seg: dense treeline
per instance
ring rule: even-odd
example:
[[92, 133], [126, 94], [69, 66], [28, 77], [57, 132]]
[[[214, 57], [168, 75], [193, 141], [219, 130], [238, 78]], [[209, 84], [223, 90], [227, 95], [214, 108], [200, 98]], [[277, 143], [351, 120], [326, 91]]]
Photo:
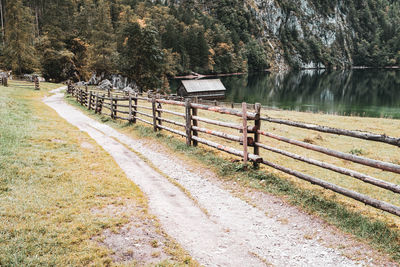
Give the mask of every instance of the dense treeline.
[[[344, 14], [346, 18], [345, 24], [350, 28], [345, 30], [341, 29], [336, 29], [336, 41], [329, 47], [324, 46], [322, 40], [311, 33], [313, 29], [304, 29], [304, 37], [301, 38], [298, 31], [289, 24], [283, 26], [280, 33], [280, 38], [285, 48], [286, 58], [291, 65], [295, 67], [290, 54], [294, 51], [301, 56], [303, 62], [311, 62], [321, 63], [325, 66], [330, 67], [342, 67], [343, 63], [343, 57], [349, 57], [349, 64], [357, 66], [382, 67], [389, 66], [400, 66], [400, 2], [396, 0], [353, 0], [349, 1], [337, 0], [307, 0], [314, 7], [318, 14], [327, 17], [334, 18], [339, 13]], [[298, 0], [278, 0], [286, 14], [294, 13], [296, 14], [300, 13], [300, 5]]]
[[353, 0], [349, 5], [349, 18], [355, 33], [354, 40], [354, 65], [378, 66], [400, 65], [400, 2], [396, 0]]
[[100, 73], [119, 73], [132, 79], [143, 89], [168, 87], [167, 77], [192, 71], [206, 73], [241, 72], [266, 69], [268, 65], [263, 47], [254, 37], [257, 31], [249, 13], [240, 10], [239, 6], [230, 5], [228, 1], [238, 5], [238, 1], [232, 0], [217, 1], [215, 5], [210, 6], [210, 11], [218, 16], [229, 17], [221, 22], [210, 15], [200, 12], [191, 1], [184, 1], [179, 5], [160, 1], [110, 0], [1, 0], [3, 14], [4, 29], [3, 44], [1, 48], [2, 67], [11, 68], [17, 74], [40, 70], [45, 78], [60, 81], [73, 77], [77, 80], [87, 79], [93, 71]]
[[[40, 71], [45, 78], [60, 81], [73, 77], [77, 80], [87, 80], [92, 72], [109, 74], [118, 73], [135, 81], [141, 89], [168, 88], [168, 77], [193, 71], [203, 73], [221, 73], [254, 71], [266, 69], [272, 59], [262, 26], [244, 0], [182, 0], [178, 1], [144, 0], [0, 0], [1, 35], [0, 50], [0, 68], [12, 69], [16, 74]], [[400, 65], [400, 4], [393, 0], [354, 0], [340, 6], [341, 0], [327, 1], [308, 0], [325, 16], [332, 14], [339, 5], [346, 14], [353, 30], [351, 52], [354, 65], [380, 66]], [[296, 50], [301, 56], [303, 61], [321, 62], [326, 66], [337, 66], [337, 50], [342, 48], [339, 33], [336, 47], [326, 48], [314, 37], [302, 38], [291, 28], [282, 26], [279, 37], [286, 54], [286, 62], [291, 63], [292, 50]], [[298, 5], [293, 0], [279, 0], [280, 6], [286, 13], [297, 12]]]

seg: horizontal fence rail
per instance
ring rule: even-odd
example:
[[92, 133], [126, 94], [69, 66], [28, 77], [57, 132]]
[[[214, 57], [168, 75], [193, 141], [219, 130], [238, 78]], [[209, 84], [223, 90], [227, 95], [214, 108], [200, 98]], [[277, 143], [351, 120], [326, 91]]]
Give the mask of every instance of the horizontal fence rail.
[[[241, 104], [240, 110], [234, 109], [237, 105], [232, 104], [232, 108], [217, 106], [216, 101], [209, 101], [213, 106], [204, 104], [204, 101], [197, 99], [184, 99], [177, 97], [169, 97], [157, 95], [124, 94], [118, 93], [84, 89], [68, 84], [67, 93], [75, 98], [77, 102], [98, 114], [107, 115], [114, 119], [119, 119], [134, 123], [140, 121], [153, 127], [154, 131], [163, 130], [185, 138], [186, 144], [195, 146], [199, 143], [242, 158], [244, 162], [251, 161], [254, 165], [263, 164], [311, 183], [353, 199], [378, 209], [400, 216], [400, 207], [359, 193], [277, 164], [265, 159], [260, 156], [261, 149], [334, 172], [345, 175], [363, 182], [392, 192], [400, 195], [400, 185], [388, 182], [360, 172], [286, 151], [278, 148], [269, 146], [263, 143], [260, 138], [262, 136], [306, 149], [324, 154], [332, 157], [386, 171], [400, 174], [400, 165], [345, 153], [324, 147], [296, 140], [261, 130], [261, 121], [278, 124], [337, 135], [341, 135], [364, 140], [384, 143], [400, 147], [400, 138], [396, 138], [385, 135], [381, 135], [368, 132], [347, 130], [262, 116], [261, 115], [261, 104]], [[241, 123], [226, 122], [197, 115], [199, 110], [234, 116], [241, 118]], [[223, 139], [227, 144], [235, 143], [243, 149], [238, 149], [206, 139], [209, 135], [217, 139]], [[209, 129], [205, 125], [234, 130], [238, 130], [238, 136], [221, 130]], [[171, 125], [184, 130], [174, 129]], [[204, 123], [204, 126], [199, 126], [199, 122]], [[176, 111], [179, 108], [185, 112]], [[104, 107], [108, 112], [103, 112]], [[200, 132], [203, 137], [198, 137]]]
[[321, 132], [334, 134], [347, 136], [361, 139], [375, 141], [389, 144], [394, 145], [400, 147], [400, 138], [394, 138], [389, 136], [376, 134], [362, 131], [356, 131], [346, 130], [318, 125], [292, 121], [267, 117], [260, 117], [261, 120], [290, 126], [307, 129]]
[[364, 165], [400, 174], [400, 165], [389, 163], [371, 159], [366, 158], [350, 154], [337, 151], [319, 146], [300, 141], [291, 139], [267, 132], [258, 130], [258, 132], [262, 135], [281, 141], [315, 151], [335, 157], [343, 159]]
[[383, 181], [365, 174], [364, 174], [351, 170], [331, 164], [312, 159], [292, 153], [282, 150], [265, 145], [260, 143], [256, 143], [255, 145], [264, 149], [298, 160], [323, 168], [339, 173], [344, 174], [349, 176], [380, 187], [386, 189], [390, 190], [396, 193], [400, 193], [400, 185], [393, 184], [385, 181]]

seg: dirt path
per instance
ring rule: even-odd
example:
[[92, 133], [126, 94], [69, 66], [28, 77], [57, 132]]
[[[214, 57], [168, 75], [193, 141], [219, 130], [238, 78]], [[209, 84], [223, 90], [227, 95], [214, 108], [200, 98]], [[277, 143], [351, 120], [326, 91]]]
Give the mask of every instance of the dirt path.
[[[206, 177], [201, 177], [197, 172], [189, 170], [183, 162], [171, 157], [154, 147], [149, 146], [143, 142], [129, 138], [108, 126], [91, 119], [75, 108], [65, 103], [62, 92], [58, 88], [55, 95], [45, 99], [45, 103], [57, 111], [59, 115], [82, 131], [86, 132], [113, 157], [129, 178], [141, 188], [148, 198], [151, 212], [159, 218], [163, 228], [170, 236], [174, 238], [197, 260], [202, 264], [208, 266], [263, 266], [267, 265], [286, 266], [357, 266], [370, 265], [371, 261], [367, 257], [357, 262], [341, 255], [341, 251], [323, 246], [316, 239], [304, 237], [308, 233], [302, 225], [279, 221], [279, 217], [265, 215], [269, 205], [273, 207], [276, 203], [264, 203], [265, 209], [259, 209], [234, 196]], [[139, 157], [132, 150], [143, 154], [151, 161], [164, 173], [174, 179], [187, 189], [196, 200], [197, 204], [166, 178], [154, 170]], [[302, 213], [303, 219], [295, 218], [301, 223], [315, 227], [322, 226], [312, 222], [312, 218]], [[289, 219], [292, 214], [285, 214]], [[202, 211], [207, 210], [207, 215]]]

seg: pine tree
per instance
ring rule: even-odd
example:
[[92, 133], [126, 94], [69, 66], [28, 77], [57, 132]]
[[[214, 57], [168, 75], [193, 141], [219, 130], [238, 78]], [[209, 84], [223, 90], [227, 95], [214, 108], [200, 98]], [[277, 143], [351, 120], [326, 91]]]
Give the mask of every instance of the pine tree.
[[32, 30], [33, 28], [33, 18], [30, 14], [29, 8], [25, 7], [22, 2], [22, 0], [15, 0], [11, 1], [7, 1], [6, 10], [7, 8], [5, 31], [5, 46], [4, 61], [6, 62], [6, 66], [12, 70], [17, 74], [34, 71], [37, 61], [35, 58], [35, 51], [33, 43], [34, 42], [34, 38]]
[[77, 11], [74, 15], [74, 27], [79, 37], [87, 41], [91, 40], [91, 35], [93, 27], [93, 23], [95, 16], [96, 18], [95, 10], [93, 2], [93, 0], [82, 0], [80, 5], [79, 6]]
[[4, 23], [3, 6], [3, 0], [0, 0], [0, 17], [1, 31], [1, 35], [2, 45], [6, 44], [5, 43], [4, 36]]
[[116, 50], [116, 46], [114, 32], [112, 25], [111, 17], [110, 8], [108, 1], [100, 0], [96, 9], [96, 18], [93, 25], [93, 30], [91, 34], [91, 41], [92, 45], [91, 50], [91, 65], [92, 69], [99, 73], [110, 73], [114, 70], [113, 63], [113, 55]]
[[126, 25], [122, 34], [121, 39], [124, 40], [122, 45], [119, 47], [120, 51], [120, 63], [122, 72], [127, 76], [136, 82], [139, 87], [143, 90], [154, 90], [160, 88], [162, 85], [163, 67], [164, 55], [160, 47], [159, 34], [155, 28], [151, 26], [142, 26], [136, 22], [134, 23], [130, 23]]
[[207, 68], [209, 61], [208, 62], [209, 54], [209, 47], [206, 40], [205, 39], [204, 34], [203, 32], [199, 32], [197, 37], [198, 47], [198, 57], [200, 70], [203, 71]]

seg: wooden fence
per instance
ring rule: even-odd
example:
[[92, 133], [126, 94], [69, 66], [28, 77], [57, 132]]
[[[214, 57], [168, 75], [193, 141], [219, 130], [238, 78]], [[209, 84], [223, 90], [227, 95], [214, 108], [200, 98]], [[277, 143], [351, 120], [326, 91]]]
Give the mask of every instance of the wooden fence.
[[[261, 116], [261, 104], [254, 104], [254, 111], [248, 111], [249, 104], [243, 103], [240, 110], [224, 107], [211, 106], [199, 103], [190, 98], [184, 101], [165, 99], [155, 95], [151, 96], [146, 96], [135, 94], [127, 94], [101, 93], [97, 91], [79, 88], [69, 84], [67, 92], [75, 97], [76, 101], [97, 113], [107, 115], [114, 119], [124, 120], [133, 123], [140, 121], [153, 127], [154, 131], [164, 130], [185, 138], [188, 146], [202, 144], [239, 157], [243, 159], [245, 164], [250, 161], [257, 165], [263, 164], [288, 174], [356, 200], [381, 210], [400, 216], [400, 207], [342, 187], [277, 164], [260, 156], [260, 149], [262, 149], [332, 171], [336, 172], [400, 195], [400, 185], [392, 183], [352, 170], [269, 146], [260, 141], [260, 136], [263, 136], [337, 158], [393, 173], [400, 174], [400, 165], [359, 156], [334, 150], [316, 145], [288, 138], [261, 130], [262, 121], [337, 135], [343, 135], [354, 138], [384, 143], [395, 146], [400, 147], [400, 138], [396, 138], [367, 132], [346, 130]], [[202, 110], [239, 117], [242, 123], [226, 122], [198, 116], [198, 110]], [[240, 144], [241, 150], [215, 142], [199, 136], [199, 132]], [[200, 122], [206, 125], [211, 125], [238, 130], [241, 135], [233, 135], [222, 131], [218, 131], [199, 126]], [[184, 113], [171, 110], [170, 106], [178, 106], [184, 109]], [[165, 115], [182, 118], [184, 123], [170, 118]], [[168, 125], [174, 125], [182, 130], [174, 129]]]
[[[28, 82], [29, 81], [19, 80], [14, 80], [16, 79], [12, 80], [12, 87], [27, 88], [32, 88], [32, 85], [26, 82]], [[38, 77], [36, 76], [35, 75], [33, 82], [33, 88], [36, 90], [40, 90], [40, 82]], [[3, 86], [7, 87], [8, 85], [8, 78], [6, 77], [1, 77], [0, 80], [0, 84]]]
[[2, 77], [0, 78], [1, 82], [1, 85], [7, 87], [8, 85], [8, 78], [6, 77]]

